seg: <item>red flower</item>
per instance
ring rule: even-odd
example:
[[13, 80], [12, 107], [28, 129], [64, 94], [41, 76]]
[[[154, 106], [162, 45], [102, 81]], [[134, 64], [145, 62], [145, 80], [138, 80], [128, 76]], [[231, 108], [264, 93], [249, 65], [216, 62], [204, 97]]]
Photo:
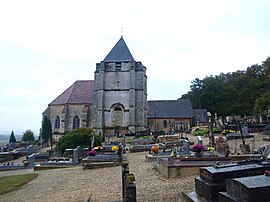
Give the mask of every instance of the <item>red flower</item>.
[[268, 170], [267, 169], [264, 173], [265, 176], [269, 176], [270, 175], [270, 171]]

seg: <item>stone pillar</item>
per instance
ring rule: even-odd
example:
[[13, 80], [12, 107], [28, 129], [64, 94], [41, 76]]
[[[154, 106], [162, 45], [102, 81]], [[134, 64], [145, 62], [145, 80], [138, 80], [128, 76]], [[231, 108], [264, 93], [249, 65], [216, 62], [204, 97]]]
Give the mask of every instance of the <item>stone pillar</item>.
[[135, 178], [133, 174], [128, 174], [127, 177], [126, 188], [126, 192], [124, 201], [127, 202], [136, 202], [136, 189]]
[[127, 174], [129, 174], [129, 172], [128, 163], [124, 163], [126, 164], [122, 164], [122, 192], [123, 202], [125, 198], [125, 196], [126, 192], [125, 194], [126, 181], [125, 179]]

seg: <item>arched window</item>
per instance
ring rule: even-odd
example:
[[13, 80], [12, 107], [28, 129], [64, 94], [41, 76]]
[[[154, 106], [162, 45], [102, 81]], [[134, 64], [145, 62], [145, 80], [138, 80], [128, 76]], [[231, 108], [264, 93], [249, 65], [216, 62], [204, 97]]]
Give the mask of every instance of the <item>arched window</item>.
[[169, 126], [167, 124], [167, 120], [164, 120], [164, 127], [165, 127]]
[[75, 117], [74, 115], [73, 122], [73, 129], [79, 128], [80, 126], [80, 118], [76, 115]]
[[55, 120], [55, 124], [53, 125], [55, 125], [55, 129], [59, 129], [60, 127], [60, 120], [59, 116], [56, 116]]
[[118, 103], [116, 104], [114, 104], [111, 108], [111, 124], [113, 127], [117, 126], [121, 126], [123, 125], [124, 115], [124, 109], [122, 105]]

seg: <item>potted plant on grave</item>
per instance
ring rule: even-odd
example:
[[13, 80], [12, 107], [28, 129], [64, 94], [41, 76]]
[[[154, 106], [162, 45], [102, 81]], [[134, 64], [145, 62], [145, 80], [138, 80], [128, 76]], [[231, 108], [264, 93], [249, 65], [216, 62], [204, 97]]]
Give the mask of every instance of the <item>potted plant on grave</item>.
[[203, 156], [203, 152], [205, 148], [203, 145], [199, 144], [195, 144], [192, 148], [192, 151], [196, 153], [195, 154], [194, 156], [198, 157], [202, 157]]
[[91, 156], [95, 156], [97, 153], [97, 151], [93, 149], [93, 150], [87, 152], [88, 155]]
[[119, 150], [118, 146], [112, 146], [111, 151], [114, 151], [115, 152]]
[[170, 156], [174, 158], [180, 157], [179, 156], [176, 148], [173, 148]]
[[151, 151], [153, 154], [157, 154], [159, 151], [159, 147], [157, 146], [153, 146], [151, 147]]

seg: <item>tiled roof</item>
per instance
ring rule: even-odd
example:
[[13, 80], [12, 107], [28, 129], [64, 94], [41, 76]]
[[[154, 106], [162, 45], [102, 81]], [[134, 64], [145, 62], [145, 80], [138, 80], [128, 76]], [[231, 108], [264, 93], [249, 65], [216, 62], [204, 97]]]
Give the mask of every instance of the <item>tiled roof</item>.
[[130, 52], [122, 36], [121, 37], [114, 47], [113, 48], [106, 57], [105, 56], [104, 62], [120, 62], [129, 61], [133, 60], [133, 57]]
[[72, 104], [89, 104], [93, 102], [93, 98], [94, 82], [93, 80], [79, 80], [74, 83], [60, 95], [52, 102], [48, 105]]
[[179, 99], [177, 100], [172, 100], [152, 101], [148, 101], [148, 117], [151, 118], [191, 118], [193, 114], [193, 111], [190, 100], [188, 99]]

